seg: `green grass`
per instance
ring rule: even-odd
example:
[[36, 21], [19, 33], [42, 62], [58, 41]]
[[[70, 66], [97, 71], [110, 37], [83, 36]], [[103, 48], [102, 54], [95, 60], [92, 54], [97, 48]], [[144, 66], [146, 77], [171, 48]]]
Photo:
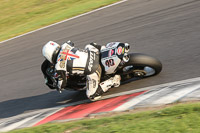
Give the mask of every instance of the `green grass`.
[[84, 13], [103, 6], [113, 3], [120, 0], [0, 0], [0, 41], [28, 32], [56, 22]]
[[132, 113], [114, 116], [115, 117], [104, 117], [96, 119], [89, 119], [72, 122], [62, 123], [51, 123], [31, 128], [22, 129], [9, 132], [10, 133], [62, 133], [66, 132], [81, 133], [200, 133], [200, 103], [181, 104], [155, 111], [148, 111], [137, 113]]

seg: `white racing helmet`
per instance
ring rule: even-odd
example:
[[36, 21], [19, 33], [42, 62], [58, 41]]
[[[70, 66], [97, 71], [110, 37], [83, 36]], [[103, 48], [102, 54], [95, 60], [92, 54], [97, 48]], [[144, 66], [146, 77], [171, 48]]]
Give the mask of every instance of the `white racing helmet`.
[[56, 58], [57, 60], [58, 53], [60, 49], [60, 45], [55, 42], [51, 41], [50, 41], [44, 45], [42, 51], [43, 56], [50, 62], [54, 64], [56, 63]]

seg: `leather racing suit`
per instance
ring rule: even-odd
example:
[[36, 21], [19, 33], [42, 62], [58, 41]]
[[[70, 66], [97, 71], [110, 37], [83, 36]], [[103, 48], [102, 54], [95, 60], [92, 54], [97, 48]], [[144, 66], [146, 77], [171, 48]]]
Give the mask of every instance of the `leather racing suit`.
[[[67, 75], [71, 75], [76, 74], [81, 75], [85, 75], [87, 80], [86, 87], [86, 94], [88, 98], [92, 100], [96, 100], [100, 98], [102, 94], [108, 90], [112, 86], [118, 87], [120, 84], [120, 77], [114, 77], [100, 84], [102, 69], [99, 63], [100, 53], [101, 46], [93, 43], [86, 45], [85, 50], [81, 50], [72, 46], [67, 43], [64, 43], [61, 47], [60, 51], [58, 55], [56, 64], [55, 65], [55, 69], [57, 73], [58, 80], [57, 85], [58, 89], [61, 90], [65, 88], [67, 84]], [[51, 83], [48, 82], [49, 80], [46, 75], [46, 84], [52, 89], [55, 87], [52, 87]], [[45, 62], [42, 66], [43, 75], [45, 72]]]

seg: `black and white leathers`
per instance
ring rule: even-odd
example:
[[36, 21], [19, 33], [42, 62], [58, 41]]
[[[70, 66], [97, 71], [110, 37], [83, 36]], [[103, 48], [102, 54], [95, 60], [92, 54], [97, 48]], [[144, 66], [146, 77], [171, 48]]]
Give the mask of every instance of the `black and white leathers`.
[[85, 50], [82, 50], [78, 49], [67, 43], [65, 43], [61, 46], [60, 50], [57, 55], [56, 63], [52, 64], [55, 68], [55, 77], [57, 77], [58, 81], [57, 87], [56, 87], [52, 84], [51, 79], [46, 72], [47, 68], [48, 67], [50, 62], [46, 60], [43, 63], [41, 68], [46, 82], [45, 83], [52, 89], [56, 88], [60, 89], [60, 90], [65, 88], [67, 84], [67, 76], [70, 75], [76, 74], [85, 76], [87, 80], [86, 87], [86, 94], [88, 98], [92, 100], [96, 100], [100, 98], [102, 94], [108, 90], [111, 86], [115, 86], [115, 87], [120, 85], [120, 76], [115, 75], [115, 76], [101, 83], [100, 84], [102, 69], [99, 63], [99, 54], [100, 49], [105, 48], [103, 46], [97, 45], [93, 43], [93, 44], [86, 45]]
[[[57, 63], [55, 64], [55, 68], [59, 78], [58, 79], [58, 88], [61, 89], [65, 87], [67, 82], [66, 77], [68, 75], [78, 74], [81, 75], [89, 75], [95, 73], [99, 68], [99, 50], [93, 46], [91, 45], [87, 45], [85, 48], [85, 50], [81, 50], [71, 46], [69, 44], [65, 43], [61, 46], [61, 49], [58, 55], [57, 59]], [[97, 72], [98, 74], [98, 75], [95, 80], [100, 80], [101, 72]], [[98, 86], [98, 83], [97, 84]]]

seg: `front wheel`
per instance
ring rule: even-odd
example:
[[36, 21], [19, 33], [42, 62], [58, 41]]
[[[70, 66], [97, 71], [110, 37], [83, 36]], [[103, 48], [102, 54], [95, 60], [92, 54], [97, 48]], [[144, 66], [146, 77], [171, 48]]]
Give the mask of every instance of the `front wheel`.
[[162, 65], [160, 61], [157, 59], [148, 55], [143, 54], [139, 53], [132, 53], [130, 54], [129, 55], [129, 61], [123, 65], [123, 68], [121, 70], [123, 76], [127, 75], [133, 77], [147, 77], [156, 75], [160, 73], [162, 69]]

